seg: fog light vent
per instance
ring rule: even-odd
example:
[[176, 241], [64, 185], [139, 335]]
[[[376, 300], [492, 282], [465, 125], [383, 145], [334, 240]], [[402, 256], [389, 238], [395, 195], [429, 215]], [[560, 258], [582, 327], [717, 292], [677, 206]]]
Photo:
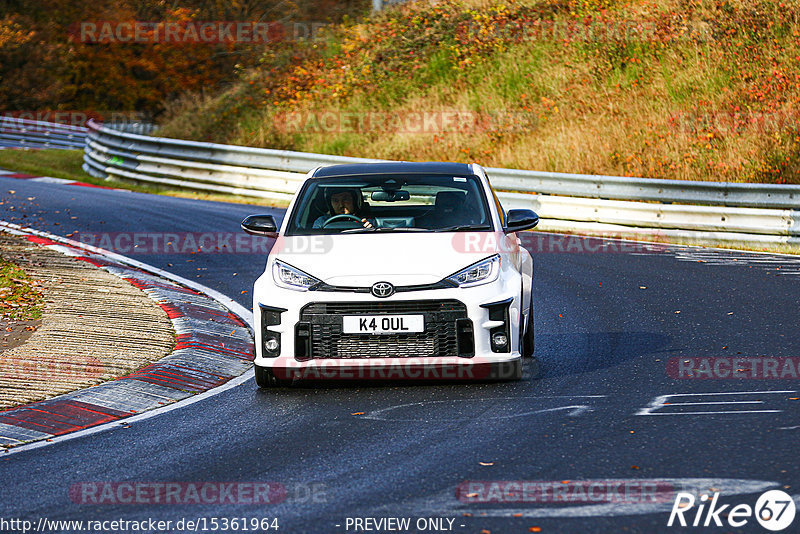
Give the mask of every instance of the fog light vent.
[[481, 307], [486, 308], [489, 313], [489, 319], [492, 321], [503, 321], [503, 325], [491, 329], [489, 333], [492, 352], [501, 353], [507, 353], [511, 351], [511, 346], [509, 342], [509, 306], [513, 302], [513, 298], [509, 298], [503, 301], [487, 304], [482, 304]]
[[280, 333], [269, 329], [270, 326], [276, 326], [281, 324], [281, 315], [287, 309], [260, 305], [261, 314], [262, 342], [263, 356], [270, 358], [280, 356]]

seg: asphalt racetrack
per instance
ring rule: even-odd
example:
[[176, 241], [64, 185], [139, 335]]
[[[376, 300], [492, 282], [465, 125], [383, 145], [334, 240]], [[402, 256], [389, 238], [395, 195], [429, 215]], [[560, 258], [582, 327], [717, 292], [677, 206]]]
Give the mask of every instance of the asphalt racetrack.
[[[784, 256], [623, 243], [525, 233], [535, 261], [534, 288], [538, 377], [529, 364], [524, 381], [509, 383], [388, 383], [311, 385], [260, 392], [252, 379], [208, 399], [132, 424], [0, 458], [0, 517], [32, 520], [186, 520], [234, 518], [278, 520], [280, 533], [393, 532], [389, 518], [408, 518], [410, 531], [475, 533], [540, 532], [670, 532], [674, 531], [767, 532], [752, 517], [743, 527], [701, 528], [667, 526], [677, 490], [718, 495], [718, 505], [751, 505], [768, 489], [782, 489], [798, 503], [800, 492], [797, 445], [800, 434], [800, 383], [786, 370], [783, 379], [752, 378], [753, 357], [783, 358], [800, 357], [800, 261]], [[188, 200], [120, 191], [0, 178], [2, 219], [60, 235], [214, 232], [240, 234], [239, 222], [249, 213], [283, 213], [262, 207]], [[95, 502], [82, 491], [88, 483], [278, 483], [287, 490], [280, 502], [198, 504]], [[169, 253], [132, 249], [114, 251], [214, 288], [250, 309], [252, 282], [264, 269], [264, 253]], [[527, 500], [497, 489], [529, 481]], [[703, 375], [703, 365], [717, 361], [729, 366]], [[737, 371], [739, 378], [719, 378], [720, 370]], [[692, 358], [696, 379], [680, 363]], [[785, 532], [800, 530], [800, 518]]]

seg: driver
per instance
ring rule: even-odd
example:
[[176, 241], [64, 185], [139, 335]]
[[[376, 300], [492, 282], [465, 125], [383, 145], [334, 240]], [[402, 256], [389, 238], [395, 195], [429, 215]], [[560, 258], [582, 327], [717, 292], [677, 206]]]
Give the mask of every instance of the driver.
[[365, 228], [374, 228], [373, 222], [363, 217], [359, 213], [361, 205], [358, 201], [360, 198], [360, 191], [349, 189], [344, 189], [330, 194], [328, 198], [330, 207], [329, 214], [323, 215], [317, 218], [313, 224], [313, 228], [322, 228], [325, 222], [337, 215], [351, 215], [358, 218]]

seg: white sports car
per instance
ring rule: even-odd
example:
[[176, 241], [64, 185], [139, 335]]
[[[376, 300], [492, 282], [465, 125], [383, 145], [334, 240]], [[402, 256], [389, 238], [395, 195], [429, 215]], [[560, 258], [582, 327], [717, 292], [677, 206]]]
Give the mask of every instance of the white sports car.
[[248, 233], [276, 238], [263, 274], [255, 281], [253, 310], [256, 329], [255, 377], [259, 387], [283, 386], [304, 379], [519, 379], [522, 375], [522, 356], [532, 356], [534, 339], [531, 289], [534, 265], [530, 253], [521, 247], [516, 232], [536, 227], [539, 218], [532, 210], [503, 210], [482, 167], [476, 164], [398, 162], [322, 166], [310, 171], [290, 204], [279, 231], [272, 215], [250, 215], [241, 224]]

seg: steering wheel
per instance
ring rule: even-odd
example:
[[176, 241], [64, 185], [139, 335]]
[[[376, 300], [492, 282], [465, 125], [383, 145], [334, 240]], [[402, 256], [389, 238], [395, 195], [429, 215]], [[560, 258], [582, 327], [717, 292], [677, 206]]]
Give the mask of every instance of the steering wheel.
[[330, 224], [336, 222], [347, 220], [351, 220], [357, 222], [361, 225], [362, 221], [361, 218], [351, 214], [340, 214], [332, 217], [325, 221], [321, 226], [323, 228], [327, 227]]

